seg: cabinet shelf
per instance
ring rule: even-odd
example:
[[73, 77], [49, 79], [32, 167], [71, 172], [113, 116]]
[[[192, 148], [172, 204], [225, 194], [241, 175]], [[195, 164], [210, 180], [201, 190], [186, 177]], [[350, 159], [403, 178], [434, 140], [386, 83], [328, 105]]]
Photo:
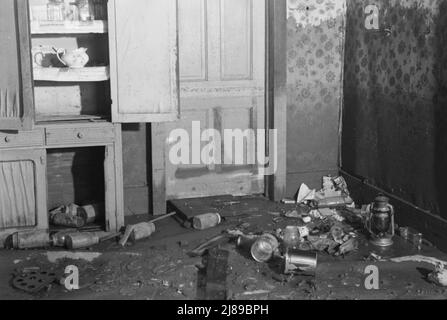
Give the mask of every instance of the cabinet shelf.
[[34, 78], [35, 81], [42, 81], [65, 82], [94, 82], [107, 81], [110, 77], [109, 70], [109, 66], [102, 66], [98, 67], [72, 68], [33, 68]]
[[102, 34], [108, 32], [108, 24], [106, 20], [96, 20], [87, 22], [79, 21], [31, 21], [31, 34], [35, 35], [44, 34], [82, 34], [97, 33]]

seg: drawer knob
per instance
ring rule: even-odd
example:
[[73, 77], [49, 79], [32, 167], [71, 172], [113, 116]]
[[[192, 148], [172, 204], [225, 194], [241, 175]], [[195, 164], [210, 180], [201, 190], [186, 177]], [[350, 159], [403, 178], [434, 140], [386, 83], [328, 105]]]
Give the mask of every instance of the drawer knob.
[[5, 142], [8, 143], [11, 141], [10, 137], [6, 136], [4, 139]]
[[77, 136], [80, 140], [81, 139], [84, 137], [84, 134], [80, 132], [77, 134]]

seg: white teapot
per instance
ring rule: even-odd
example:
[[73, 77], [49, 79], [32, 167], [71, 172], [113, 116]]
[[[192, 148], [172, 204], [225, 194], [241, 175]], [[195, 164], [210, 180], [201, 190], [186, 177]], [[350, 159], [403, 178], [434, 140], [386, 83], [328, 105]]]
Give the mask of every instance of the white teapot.
[[59, 49], [53, 48], [53, 49], [56, 53], [57, 57], [61, 63], [70, 68], [82, 68], [86, 66], [89, 61], [89, 57], [87, 53], [87, 48], [80, 48], [70, 51], [66, 52], [68, 51], [65, 49]]

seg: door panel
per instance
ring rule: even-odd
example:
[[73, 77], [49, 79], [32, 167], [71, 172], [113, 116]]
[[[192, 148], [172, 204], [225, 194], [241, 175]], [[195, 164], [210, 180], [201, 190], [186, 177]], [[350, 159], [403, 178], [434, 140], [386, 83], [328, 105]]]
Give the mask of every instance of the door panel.
[[179, 118], [177, 27], [177, 0], [118, 0], [109, 1], [109, 33], [111, 57], [112, 115], [113, 122], [155, 122], [175, 120]]
[[0, 200], [0, 230], [9, 228], [38, 227], [42, 229], [48, 228], [48, 222], [46, 206], [45, 161], [45, 150], [40, 149], [34, 150], [15, 150], [7, 151], [3, 150], [0, 154]]
[[0, 15], [0, 73], [2, 76], [0, 78], [0, 130], [27, 130], [31, 129], [34, 115], [33, 106], [32, 78], [30, 56], [30, 42], [27, 4], [27, 0], [2, 0]]
[[207, 0], [181, 0], [179, 3], [179, 12], [183, 12], [179, 17], [179, 33], [180, 61], [182, 62], [180, 65], [180, 71], [181, 81], [205, 81], [207, 78], [207, 60], [206, 37], [206, 20]]
[[[180, 28], [179, 32], [180, 42], [181, 88], [180, 97], [182, 109], [181, 121], [167, 124], [167, 137], [173, 129], [184, 129], [192, 139], [191, 130], [193, 121], [200, 121], [201, 132], [207, 129], [216, 129], [222, 139], [219, 145], [221, 163], [195, 165], [187, 164], [173, 165], [166, 156], [166, 165], [167, 171], [166, 186], [168, 198], [181, 198], [233, 194], [238, 195], [243, 194], [264, 193], [264, 177], [259, 175], [257, 166], [246, 160], [254, 157], [256, 153], [256, 139], [244, 142], [239, 156], [244, 160], [236, 165], [235, 158], [230, 159], [230, 152], [236, 148], [224, 143], [225, 129], [239, 129], [243, 134], [246, 129], [264, 129], [264, 98], [265, 14], [264, 1], [240, 0], [184, 0], [179, 9]], [[167, 143], [168, 152], [178, 141], [168, 138]], [[190, 141], [190, 160], [198, 156]], [[200, 143], [199, 154], [210, 141]], [[203, 25], [206, 30], [200, 30], [199, 25]]]
[[242, 79], [249, 80], [252, 76], [252, 48], [253, 44], [252, 19], [253, 12], [252, 7], [252, 0], [225, 0], [221, 2], [221, 10], [220, 14], [221, 18], [221, 80], [235, 80]]

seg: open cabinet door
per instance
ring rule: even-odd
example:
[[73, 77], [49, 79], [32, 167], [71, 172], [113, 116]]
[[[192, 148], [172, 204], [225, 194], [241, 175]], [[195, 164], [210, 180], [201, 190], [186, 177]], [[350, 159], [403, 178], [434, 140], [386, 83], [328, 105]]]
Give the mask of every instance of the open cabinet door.
[[178, 48], [177, 21], [177, 0], [109, 0], [109, 31], [111, 59], [110, 66], [111, 71], [112, 103], [112, 120], [116, 123], [132, 123], [173, 121], [179, 118]]
[[33, 90], [30, 51], [30, 36], [28, 18], [27, 0], [1, 0], [0, 19], [0, 126], [0, 130], [30, 130], [32, 126], [34, 114], [33, 109]]

